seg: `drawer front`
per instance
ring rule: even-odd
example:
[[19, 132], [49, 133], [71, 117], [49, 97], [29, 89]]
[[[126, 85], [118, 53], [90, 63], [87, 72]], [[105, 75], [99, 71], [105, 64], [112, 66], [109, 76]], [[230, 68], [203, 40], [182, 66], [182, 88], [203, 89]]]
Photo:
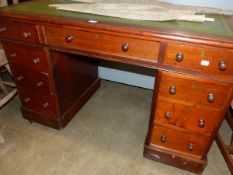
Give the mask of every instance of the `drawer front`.
[[210, 141], [211, 140], [207, 137], [202, 135], [184, 131], [178, 130], [171, 128], [164, 127], [163, 125], [154, 124], [153, 129], [152, 127], [151, 144], [153, 145], [163, 147], [166, 149], [169, 149], [173, 151], [177, 151], [183, 153], [181, 154], [185, 153], [193, 157], [201, 159], [205, 156], [206, 147], [207, 147]]
[[153, 62], [157, 62], [160, 44], [157, 42], [144, 40], [118, 36], [96, 33], [88, 32], [79, 30], [69, 29], [59, 29], [51, 27], [45, 27], [45, 32], [47, 43], [50, 45], [66, 47], [79, 49], [79, 50], [95, 52], [99, 54], [104, 54], [117, 56], [143, 60], [148, 60]]
[[201, 133], [205, 133], [209, 135], [213, 132], [220, 123], [222, 119], [219, 113], [214, 111], [200, 109], [181, 104], [176, 103], [172, 103], [163, 99], [159, 98], [156, 105], [156, 110], [155, 115], [154, 122], [157, 122], [186, 129], [192, 131]]
[[233, 75], [233, 63], [232, 59], [233, 57], [233, 51], [221, 49], [222, 48], [206, 48], [198, 46], [198, 47], [191, 46], [180, 44], [168, 44], [167, 47], [164, 62], [166, 64], [178, 66], [188, 68], [209, 72], [214, 73], [224, 74], [228, 74]]
[[204, 107], [207, 109], [218, 111], [223, 107], [225, 99], [230, 95], [231, 87], [229, 84], [226, 84], [218, 82], [200, 78], [184, 75], [173, 73], [164, 72], [160, 72], [161, 79], [160, 82], [159, 92], [159, 96], [165, 98], [169, 98], [170, 100], [182, 102], [189, 104], [191, 106], [202, 108]]
[[21, 99], [22, 106], [28, 109], [33, 110], [38, 112], [47, 114], [51, 116], [56, 117], [59, 115], [56, 105], [55, 101], [54, 96], [49, 96], [38, 94], [38, 92], [37, 91], [33, 91], [30, 89], [21, 87], [21, 88], [18, 89], [20, 99]]
[[15, 64], [10, 64], [11, 69], [13, 73], [15, 81], [18, 86], [22, 86], [30, 88], [31, 90], [35, 91], [40, 94], [51, 95], [53, 94], [52, 90], [50, 89], [49, 80], [48, 74], [41, 73], [29, 68]]
[[24, 45], [15, 44], [7, 42], [8, 43], [4, 43], [4, 49], [6, 53], [8, 60], [9, 63], [13, 64], [17, 64], [32, 68], [33, 69], [38, 71], [41, 72], [47, 73], [48, 71], [49, 65], [48, 60], [46, 57], [44, 50], [40, 48], [32, 47]]
[[36, 25], [30, 24], [21, 23], [17, 22], [5, 21], [1, 21], [0, 24], [0, 37], [11, 39], [15, 40], [28, 42], [33, 43], [39, 43], [39, 36]]

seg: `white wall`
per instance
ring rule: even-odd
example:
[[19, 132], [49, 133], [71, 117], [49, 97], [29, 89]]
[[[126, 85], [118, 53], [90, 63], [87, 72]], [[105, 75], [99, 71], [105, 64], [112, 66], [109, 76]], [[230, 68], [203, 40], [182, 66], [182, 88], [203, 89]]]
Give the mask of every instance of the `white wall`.
[[[106, 63], [103, 63], [102, 66], [99, 66], [99, 74], [100, 78], [108, 80], [122, 83], [131, 85], [145, 88], [149, 89], [153, 89], [154, 79], [153, 74], [155, 73], [152, 71], [148, 70], [147, 69], [146, 74], [144, 69], [142, 68], [138, 68], [127, 66], [121, 64], [113, 63], [109, 64], [109, 61], [106, 66]], [[204, 6], [221, 8], [233, 10], [233, 0], [188, 0], [190, 1], [184, 0], [160, 0], [163, 1], [180, 4], [189, 5]]]
[[205, 6], [210, 7], [222, 8], [225, 9], [233, 10], [233, 0], [160, 0], [163, 1], [174, 3], [186, 5]]

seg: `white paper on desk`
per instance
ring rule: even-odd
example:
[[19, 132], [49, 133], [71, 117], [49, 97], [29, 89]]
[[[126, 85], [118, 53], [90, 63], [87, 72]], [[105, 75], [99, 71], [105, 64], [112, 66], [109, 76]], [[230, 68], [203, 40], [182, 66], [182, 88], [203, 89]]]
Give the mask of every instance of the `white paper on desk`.
[[86, 3], [63, 4], [50, 4], [49, 6], [57, 8], [59, 10], [65, 10], [70, 11], [87, 13], [100, 15], [114, 17], [130, 19], [137, 20], [162, 21], [173, 20], [181, 20], [201, 22], [208, 21], [214, 21], [214, 18], [207, 18], [204, 14], [200, 15], [195, 13], [202, 11], [201, 12], [215, 13], [222, 14], [233, 14], [233, 11], [226, 11], [219, 9], [199, 7], [186, 6], [167, 3], [154, 0], [146, 0], [142, 1], [136, 0], [132, 1], [132, 0], [119, 1], [113, 0], [109, 1], [103, 0], [74, 0], [80, 2], [84, 2]]
[[137, 4], [151, 5], [155, 5], [159, 8], [167, 9], [186, 10], [192, 10], [196, 12], [196, 13], [211, 14], [218, 14], [229, 15], [233, 15], [233, 11], [224, 9], [207, 7], [197, 6], [185, 5], [181, 5], [165, 2], [162, 0], [70, 0], [75, 2], [92, 3], [103, 3], [124, 4], [128, 4], [132, 5]]

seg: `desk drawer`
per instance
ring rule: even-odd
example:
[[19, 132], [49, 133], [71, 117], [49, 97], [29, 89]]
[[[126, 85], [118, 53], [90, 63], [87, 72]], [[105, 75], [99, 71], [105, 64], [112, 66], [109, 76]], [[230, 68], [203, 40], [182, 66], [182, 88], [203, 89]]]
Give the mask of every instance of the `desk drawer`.
[[36, 25], [23, 23], [9, 21], [5, 21], [5, 20], [0, 22], [0, 37], [11, 39], [15, 40], [28, 42], [33, 43], [39, 43], [39, 37]]
[[176, 102], [177, 101], [181, 103], [185, 103], [188, 105], [195, 107], [210, 109], [216, 111], [220, 111], [224, 104], [225, 100], [229, 97], [231, 90], [231, 86], [228, 84], [218, 82], [200, 78], [180, 74], [164, 72], [160, 72], [161, 79], [160, 82], [159, 92], [158, 92], [160, 97], [166, 98], [170, 101]]
[[166, 149], [170, 149], [172, 151], [177, 151], [182, 153], [183, 154], [188, 154], [193, 157], [201, 159], [206, 156], [205, 155], [205, 149], [209, 143], [210, 141], [209, 137], [194, 133], [183, 130], [177, 130], [171, 127], [169, 127], [169, 128], [159, 124], [154, 124], [153, 129], [152, 127], [151, 144], [154, 145], [159, 146]]
[[227, 50], [220, 48], [209, 47], [193, 46], [182, 44], [172, 44], [172, 43], [167, 45], [167, 47], [164, 62], [166, 64], [172, 65], [189, 68], [208, 72], [215, 73], [224, 74], [228, 74], [233, 75], [233, 60], [232, 62], [233, 54], [233, 50]]
[[49, 84], [49, 79], [48, 74], [35, 71], [35, 70], [22, 66], [15, 64], [10, 64], [11, 69], [13, 73], [15, 81], [18, 86], [22, 86], [27, 87], [34, 91], [35, 91], [40, 94], [50, 95], [53, 94]]
[[32, 68], [34, 70], [47, 73], [48, 71], [49, 65], [48, 61], [49, 62], [45, 54], [45, 52], [42, 48], [38, 48], [24, 45], [10, 43], [8, 42], [6, 43], [5, 41], [4, 45], [4, 49], [6, 53], [9, 63], [13, 64], [17, 64]]
[[156, 109], [154, 122], [157, 122], [186, 129], [192, 131], [201, 133], [205, 133], [209, 135], [211, 135], [214, 130], [219, 125], [222, 120], [221, 116], [220, 118], [220, 113], [218, 112], [196, 108], [190, 106], [177, 103], [172, 103], [161, 98], [159, 98], [156, 104]]
[[148, 60], [153, 62], [157, 62], [160, 44], [157, 42], [151, 41], [132, 38], [104, 34], [96, 33], [85, 31], [70, 29], [61, 29], [50, 27], [45, 27], [45, 32], [47, 44], [51, 45], [64, 47], [71, 48], [75, 48], [79, 50], [86, 51], [95, 52], [99, 54], [110, 55], [142, 60]]
[[39, 92], [26, 88], [22, 88], [18, 89], [20, 99], [23, 106], [24, 107], [28, 109], [33, 110], [38, 112], [47, 114], [51, 116], [55, 117], [59, 115], [55, 101], [55, 96], [43, 95], [37, 93]]

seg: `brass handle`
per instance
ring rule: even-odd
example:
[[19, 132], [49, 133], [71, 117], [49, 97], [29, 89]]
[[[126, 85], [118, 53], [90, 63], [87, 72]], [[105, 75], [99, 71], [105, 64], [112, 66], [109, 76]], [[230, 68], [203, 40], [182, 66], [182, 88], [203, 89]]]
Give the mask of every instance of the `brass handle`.
[[200, 119], [199, 122], [199, 126], [200, 128], [204, 128], [205, 126], [205, 120], [204, 119]]
[[176, 58], [177, 63], [178, 62], [182, 62], [184, 57], [183, 53], [177, 53]]
[[208, 102], [213, 103], [215, 100], [215, 95], [211, 93], [209, 93], [207, 98]]
[[27, 103], [28, 103], [28, 102], [32, 100], [30, 99], [32, 98], [28, 97], [23, 100]]
[[169, 92], [171, 95], [175, 95], [176, 93], [176, 87], [175, 86], [171, 86], [169, 90]]
[[41, 87], [44, 83], [41, 81], [36, 84], [38, 86], [36, 87]]
[[65, 40], [67, 43], [71, 43], [74, 39], [75, 38], [71, 35], [67, 35], [69, 36], [66, 36]]
[[189, 143], [188, 146], [188, 150], [191, 151], [193, 150], [193, 145], [194, 147], [193, 143]]
[[123, 52], [127, 52], [129, 49], [129, 45], [130, 44], [126, 43], [122, 45], [121, 49]]
[[5, 26], [4, 28], [3, 26], [1, 29], [0, 27], [0, 32], [5, 32], [6, 30]]
[[49, 106], [49, 103], [47, 102], [43, 104], [43, 107], [46, 108]]
[[24, 38], [27, 38], [31, 36], [31, 33], [29, 32], [23, 32], [23, 34], [22, 34]]
[[221, 71], [225, 71], [227, 69], [228, 65], [223, 61], [219, 62], [219, 70]]
[[24, 77], [22, 76], [20, 76], [16, 78], [19, 82], [20, 81], [24, 79]]
[[39, 58], [35, 58], [32, 60], [34, 64], [36, 64], [40, 62], [40, 59]]
[[164, 136], [161, 136], [160, 141], [163, 143], [167, 142], [166, 141], [166, 136], [162, 135]]
[[166, 111], [168, 112], [164, 112], [166, 113], [164, 114], [166, 119], [170, 119], [170, 112]]
[[10, 56], [12, 58], [14, 58], [18, 55], [15, 53], [11, 53]]

